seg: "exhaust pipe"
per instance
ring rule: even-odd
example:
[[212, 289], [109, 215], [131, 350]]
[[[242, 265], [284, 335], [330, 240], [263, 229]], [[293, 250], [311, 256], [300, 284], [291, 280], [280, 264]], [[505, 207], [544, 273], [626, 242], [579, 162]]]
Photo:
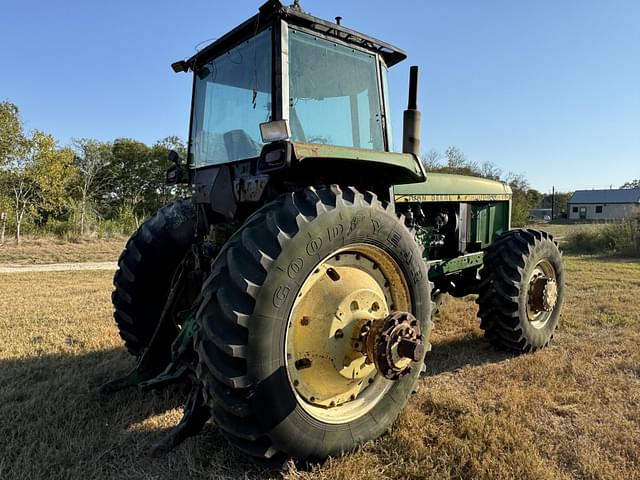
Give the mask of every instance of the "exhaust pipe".
[[420, 158], [421, 128], [421, 112], [418, 110], [417, 101], [418, 96], [419, 66], [410, 66], [410, 72], [409, 89], [408, 108], [404, 111], [403, 126], [403, 153], [411, 153]]

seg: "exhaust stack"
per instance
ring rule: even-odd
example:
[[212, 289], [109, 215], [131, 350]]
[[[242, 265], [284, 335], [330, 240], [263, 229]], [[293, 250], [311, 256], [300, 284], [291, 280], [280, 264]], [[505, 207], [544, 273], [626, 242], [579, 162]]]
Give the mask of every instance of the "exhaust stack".
[[403, 153], [412, 153], [418, 157], [420, 156], [421, 130], [421, 113], [418, 109], [417, 102], [418, 94], [419, 70], [419, 66], [410, 66], [410, 73], [408, 107], [404, 112], [403, 125]]

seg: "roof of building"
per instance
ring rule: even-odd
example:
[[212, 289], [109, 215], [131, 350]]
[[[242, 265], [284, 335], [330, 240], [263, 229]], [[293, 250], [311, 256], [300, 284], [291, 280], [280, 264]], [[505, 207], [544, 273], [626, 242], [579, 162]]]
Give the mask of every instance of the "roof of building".
[[624, 189], [592, 190], [579, 190], [574, 192], [568, 203], [573, 204], [591, 204], [636, 203], [640, 203], [640, 188], [635, 188], [633, 189]]

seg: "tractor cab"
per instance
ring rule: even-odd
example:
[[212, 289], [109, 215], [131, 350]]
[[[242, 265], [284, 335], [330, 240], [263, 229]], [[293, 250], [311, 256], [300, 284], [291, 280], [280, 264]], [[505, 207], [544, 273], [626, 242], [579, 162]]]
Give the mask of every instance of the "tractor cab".
[[[307, 185], [311, 176], [329, 182], [363, 179], [370, 185], [376, 182], [388, 184], [421, 181], [425, 176], [415, 155], [391, 154], [392, 144], [386, 70], [407, 57], [403, 51], [386, 43], [305, 13], [297, 3], [289, 8], [277, 1], [269, 1], [262, 6], [256, 15], [188, 59], [171, 65], [176, 72], [192, 71], [194, 75], [188, 160], [191, 184], [198, 170], [233, 164], [231, 178], [241, 170], [264, 174], [278, 171], [290, 178], [301, 177]], [[373, 163], [371, 169], [364, 173], [360, 167], [364, 161]], [[199, 176], [210, 183], [210, 177]]]

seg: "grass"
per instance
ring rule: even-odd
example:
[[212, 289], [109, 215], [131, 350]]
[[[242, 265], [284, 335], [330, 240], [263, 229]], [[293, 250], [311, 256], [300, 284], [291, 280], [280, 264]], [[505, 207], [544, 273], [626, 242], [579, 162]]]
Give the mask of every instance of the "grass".
[[531, 228], [545, 231], [551, 234], [561, 242], [568, 237], [574, 234], [583, 232], [598, 231], [603, 228], [607, 224], [589, 224], [567, 223], [539, 223], [531, 226]]
[[26, 237], [19, 246], [13, 240], [0, 246], [0, 264], [40, 264], [94, 261], [115, 261], [123, 249], [127, 239], [123, 237], [95, 240], [83, 240], [72, 242], [46, 237]]
[[303, 469], [293, 467], [283, 474], [265, 472], [228, 446], [212, 424], [201, 435], [188, 440], [174, 452], [155, 460], [149, 456], [150, 446], [180, 420], [182, 392], [179, 388], [144, 394], [131, 390], [101, 401], [95, 391], [102, 382], [125, 373], [134, 364], [121, 345], [112, 320], [109, 296], [111, 289], [111, 272], [69, 272], [0, 274], [0, 479], [79, 478], [240, 478], [331, 479], [490, 478], [551, 479], [586, 478], [637, 479], [640, 466], [640, 331], [640, 261], [567, 257], [567, 293], [562, 320], [552, 347], [534, 354], [513, 356], [495, 351], [484, 342], [475, 317], [476, 307], [472, 298], [447, 299], [432, 338], [434, 346], [427, 359], [428, 375], [420, 381], [420, 388], [388, 434], [354, 453]]

